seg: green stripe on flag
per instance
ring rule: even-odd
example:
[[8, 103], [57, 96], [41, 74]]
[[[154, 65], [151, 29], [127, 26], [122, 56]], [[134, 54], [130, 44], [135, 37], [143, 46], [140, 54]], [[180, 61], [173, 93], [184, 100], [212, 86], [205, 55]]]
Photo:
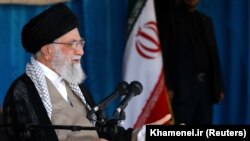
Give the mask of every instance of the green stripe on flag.
[[128, 30], [127, 38], [128, 38], [133, 26], [134, 26], [134, 25], [140, 14], [146, 2], [146, 0], [129, 0], [128, 7], [128, 26], [127, 30], [128, 28], [127, 32]]

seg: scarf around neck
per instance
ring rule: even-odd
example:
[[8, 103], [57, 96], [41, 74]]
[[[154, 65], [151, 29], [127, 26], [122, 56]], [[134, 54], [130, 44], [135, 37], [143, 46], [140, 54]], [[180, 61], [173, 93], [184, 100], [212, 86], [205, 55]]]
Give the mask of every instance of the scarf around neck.
[[[50, 98], [46, 81], [44, 72], [38, 64], [34, 57], [35, 56], [31, 56], [31, 60], [26, 66], [26, 74], [30, 77], [36, 88], [42, 101], [45, 108], [47, 112], [49, 118], [51, 119], [52, 113], [52, 104]], [[69, 85], [74, 94], [79, 97], [84, 104], [89, 110], [91, 109], [89, 105], [87, 103], [80, 89], [78, 84], [75, 84], [68, 82]], [[67, 82], [66, 79], [65, 81]]]

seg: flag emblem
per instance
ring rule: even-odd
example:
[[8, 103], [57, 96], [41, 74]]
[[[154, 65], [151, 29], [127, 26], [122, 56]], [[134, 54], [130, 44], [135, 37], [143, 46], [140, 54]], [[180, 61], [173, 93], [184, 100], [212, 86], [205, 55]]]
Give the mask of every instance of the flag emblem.
[[136, 45], [136, 49], [140, 56], [141, 56], [146, 59], [153, 59], [159, 54], [161, 50], [160, 49], [160, 45], [158, 35], [157, 25], [155, 21], [148, 21], [150, 22], [146, 22], [143, 26], [138, 28], [138, 31], [136, 35], [136, 42], [135, 40]]

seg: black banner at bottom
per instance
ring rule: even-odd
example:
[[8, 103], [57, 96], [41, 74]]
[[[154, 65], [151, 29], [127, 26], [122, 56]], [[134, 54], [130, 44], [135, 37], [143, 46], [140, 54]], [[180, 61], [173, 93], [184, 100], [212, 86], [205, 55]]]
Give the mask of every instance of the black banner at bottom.
[[227, 139], [238, 140], [236, 141], [250, 140], [250, 125], [147, 125], [146, 128], [146, 141], [158, 141], [165, 140], [163, 141], [169, 140], [167, 141], [182, 139], [189, 139], [203, 141], [203, 140], [210, 141], [218, 141]]

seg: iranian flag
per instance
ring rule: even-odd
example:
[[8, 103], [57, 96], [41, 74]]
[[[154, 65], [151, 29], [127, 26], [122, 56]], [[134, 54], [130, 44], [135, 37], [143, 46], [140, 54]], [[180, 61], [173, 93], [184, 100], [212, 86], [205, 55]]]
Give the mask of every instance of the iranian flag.
[[124, 56], [123, 79], [129, 83], [133, 81], [138, 81], [142, 83], [143, 89], [142, 93], [134, 97], [128, 104], [125, 110], [126, 116], [124, 123], [124, 128], [133, 127], [140, 127], [145, 124], [153, 122], [160, 119], [171, 112], [171, 108], [168, 97], [167, 90], [164, 77], [162, 55], [159, 38], [157, 25], [155, 12], [154, 1], [152, 0], [138, 0], [132, 5], [134, 6], [129, 5], [132, 10], [129, 15], [128, 24], [128, 30], [129, 32]]

